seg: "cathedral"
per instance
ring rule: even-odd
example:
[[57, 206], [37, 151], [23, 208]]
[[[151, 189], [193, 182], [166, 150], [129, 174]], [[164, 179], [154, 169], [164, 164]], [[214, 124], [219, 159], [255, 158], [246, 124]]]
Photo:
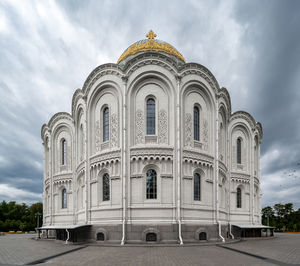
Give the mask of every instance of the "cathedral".
[[[231, 112], [231, 98], [226, 88], [220, 87], [215, 77], [206, 67], [196, 63], [187, 63], [181, 53], [168, 43], [157, 39], [152, 29], [144, 39], [136, 42], [127, 48], [116, 62], [100, 65], [91, 72], [85, 81], [82, 88], [75, 91], [72, 100], [72, 113], [61, 112], [54, 115], [41, 129], [44, 153], [43, 227], [39, 228], [58, 239], [75, 242], [118, 243], [122, 245], [128, 243], [187, 243], [205, 241], [221, 241], [253, 233], [253, 228], [261, 228], [260, 149], [263, 134], [261, 124], [245, 111]], [[255, 231], [256, 236], [260, 236], [260, 231]]]

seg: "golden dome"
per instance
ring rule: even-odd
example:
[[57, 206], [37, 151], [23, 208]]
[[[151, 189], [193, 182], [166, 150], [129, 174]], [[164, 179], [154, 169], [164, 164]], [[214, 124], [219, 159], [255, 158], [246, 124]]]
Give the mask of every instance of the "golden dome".
[[136, 54], [140, 52], [153, 51], [164, 52], [168, 54], [176, 56], [178, 58], [184, 62], [185, 62], [185, 60], [183, 56], [172, 46], [168, 43], [155, 39], [153, 39], [157, 36], [151, 29], [148, 34], [146, 36], [148, 39], [141, 40], [133, 44], [122, 53], [117, 62], [118, 63], [128, 57], [128, 56]]

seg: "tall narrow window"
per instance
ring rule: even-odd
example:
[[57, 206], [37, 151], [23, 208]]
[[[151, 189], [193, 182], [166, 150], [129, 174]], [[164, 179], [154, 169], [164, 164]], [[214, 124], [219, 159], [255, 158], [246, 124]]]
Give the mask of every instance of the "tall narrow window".
[[103, 140], [104, 142], [109, 140], [109, 109], [107, 106], [105, 109], [104, 107], [103, 114]]
[[200, 128], [199, 124], [200, 114], [199, 109], [196, 105], [194, 108], [194, 140], [195, 140], [199, 141], [200, 139]]
[[103, 175], [103, 201], [109, 201], [110, 199], [110, 183], [109, 176], [107, 173]]
[[195, 173], [194, 176], [194, 200], [200, 201], [201, 199], [201, 190], [200, 175], [197, 173]]
[[67, 208], [67, 193], [65, 187], [62, 191], [62, 208]]
[[239, 137], [237, 140], [237, 164], [241, 164], [241, 140]]
[[241, 193], [241, 188], [237, 188], [237, 208], [241, 208], [242, 204]]
[[147, 135], [155, 135], [155, 100], [151, 98], [147, 100]]
[[64, 165], [66, 164], [67, 158], [67, 143], [65, 139], [62, 139], [61, 144], [61, 164]]
[[80, 161], [83, 160], [84, 148], [84, 135], [83, 130], [83, 126], [81, 123], [80, 130]]
[[157, 197], [157, 175], [155, 170], [151, 169], [147, 171], [146, 176], [146, 198], [149, 199], [156, 199]]

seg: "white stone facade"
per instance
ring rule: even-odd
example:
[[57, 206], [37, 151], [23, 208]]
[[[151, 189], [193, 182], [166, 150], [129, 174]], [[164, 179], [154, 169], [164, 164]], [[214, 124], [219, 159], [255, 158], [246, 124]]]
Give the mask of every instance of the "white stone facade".
[[[227, 89], [219, 87], [218, 82], [209, 70], [200, 64], [184, 62], [173, 55], [158, 51], [143, 51], [128, 57], [117, 64], [105, 64], [98, 67], [89, 75], [81, 89], [75, 91], [72, 101], [72, 114], [64, 113], [56, 113], [42, 128], [42, 137], [45, 153], [44, 190], [44, 226], [89, 224], [93, 227], [81, 238], [96, 239], [97, 232], [103, 232], [105, 239], [118, 242], [145, 241], [147, 232], [157, 233], [157, 241], [187, 241], [198, 238], [200, 232], [206, 232], [209, 239], [228, 237], [228, 224], [235, 223], [260, 224], [261, 199], [259, 162], [262, 128], [260, 123], [256, 123], [250, 114], [242, 111], [231, 113], [231, 101]], [[156, 172], [156, 195], [152, 198], [147, 198], [147, 172], [150, 168]], [[154, 100], [154, 133], [147, 135], [147, 102], [150, 98]], [[195, 188], [195, 173], [200, 176], [200, 189]], [[109, 177], [109, 184], [105, 189], [103, 179], [106, 173]], [[199, 111], [199, 120], [195, 123], [195, 106]], [[241, 192], [241, 201], [239, 207], [237, 192], [239, 187]], [[241, 152], [238, 156], [237, 143], [240, 138]], [[195, 127], [198, 127], [199, 138], [195, 136]], [[105, 108], [108, 108], [108, 116], [104, 115]]]

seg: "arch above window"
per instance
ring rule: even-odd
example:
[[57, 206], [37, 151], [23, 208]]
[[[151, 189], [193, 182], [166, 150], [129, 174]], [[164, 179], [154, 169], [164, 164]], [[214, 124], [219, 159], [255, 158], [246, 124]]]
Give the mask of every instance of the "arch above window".
[[149, 169], [146, 173], [146, 199], [157, 199], [157, 174], [155, 170], [151, 169]]
[[241, 158], [241, 149], [242, 143], [241, 138], [238, 138], [237, 141], [237, 164], [241, 164], [242, 159]]
[[153, 98], [149, 98], [146, 103], [147, 123], [147, 135], [155, 135], [155, 129], [156, 125], [155, 116], [155, 100]]
[[103, 185], [102, 189], [103, 193], [103, 201], [109, 201], [110, 199], [110, 183], [109, 176], [106, 172], [103, 176], [103, 181], [102, 185]]
[[103, 110], [103, 142], [108, 141], [109, 139], [109, 108], [107, 107], [106, 106]]
[[198, 106], [194, 106], [194, 140], [200, 141], [200, 113], [199, 108]]
[[239, 186], [237, 189], [237, 200], [236, 198], [237, 202], [236, 201], [237, 204], [237, 208], [241, 208], [242, 206], [242, 200], [241, 189]]
[[196, 201], [200, 201], [201, 199], [201, 178], [199, 174], [197, 173], [195, 173], [194, 176], [194, 200]]

